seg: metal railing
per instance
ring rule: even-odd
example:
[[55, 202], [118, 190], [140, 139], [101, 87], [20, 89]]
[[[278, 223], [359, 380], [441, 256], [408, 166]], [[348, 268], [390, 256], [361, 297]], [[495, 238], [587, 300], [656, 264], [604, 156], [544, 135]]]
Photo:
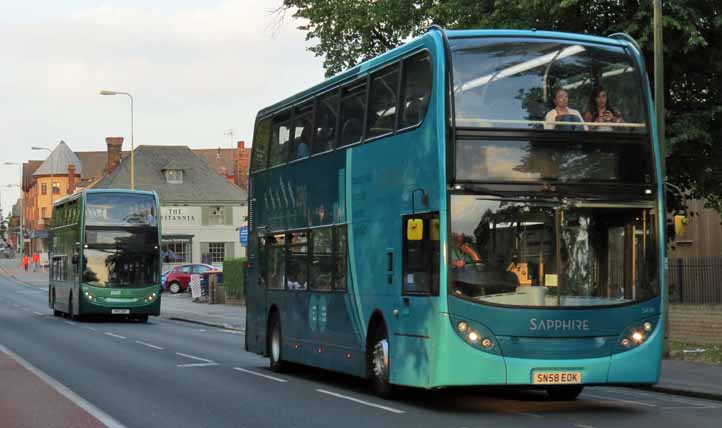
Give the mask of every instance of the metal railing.
[[687, 257], [685, 258], [669, 258], [668, 263], [667, 281], [669, 285], [670, 295], [670, 301], [674, 303], [707, 304], [722, 304], [722, 257]]

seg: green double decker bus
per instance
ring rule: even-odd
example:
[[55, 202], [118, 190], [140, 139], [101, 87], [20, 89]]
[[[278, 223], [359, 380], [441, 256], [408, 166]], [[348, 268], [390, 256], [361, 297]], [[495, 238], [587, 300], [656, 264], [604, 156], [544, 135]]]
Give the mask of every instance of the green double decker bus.
[[73, 320], [85, 315], [109, 315], [129, 317], [146, 323], [150, 314], [156, 316], [160, 314], [160, 280], [161, 260], [159, 244], [160, 232], [158, 196], [153, 192], [122, 190], [85, 190], [59, 200], [54, 204], [49, 233], [50, 241], [48, 302], [55, 316], [64, 315]]

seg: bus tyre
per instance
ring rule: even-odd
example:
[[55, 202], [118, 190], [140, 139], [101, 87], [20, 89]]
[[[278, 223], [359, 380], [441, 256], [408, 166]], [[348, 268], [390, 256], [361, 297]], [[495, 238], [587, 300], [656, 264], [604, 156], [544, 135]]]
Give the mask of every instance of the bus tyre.
[[270, 362], [270, 368], [275, 372], [281, 372], [285, 369], [285, 365], [282, 359], [282, 341], [281, 324], [278, 315], [274, 313], [271, 318], [269, 325], [268, 351]]
[[367, 346], [367, 357], [368, 371], [373, 392], [380, 397], [385, 398], [390, 398], [393, 392], [393, 387], [390, 382], [390, 360], [388, 336], [384, 325], [378, 325], [372, 330]]
[[147, 315], [140, 315], [136, 317], [136, 318], [139, 323], [148, 323], [149, 316]]
[[170, 283], [168, 288], [171, 294], [176, 294], [180, 292], [180, 285], [179, 283], [174, 281], [175, 282]]
[[75, 319], [75, 317], [73, 313], [73, 297], [72, 292], [69, 296], [68, 310], [67, 317], [71, 321]]
[[559, 386], [547, 388], [547, 393], [553, 401], [568, 401], [575, 400], [580, 394], [585, 386], [577, 385], [573, 386]]

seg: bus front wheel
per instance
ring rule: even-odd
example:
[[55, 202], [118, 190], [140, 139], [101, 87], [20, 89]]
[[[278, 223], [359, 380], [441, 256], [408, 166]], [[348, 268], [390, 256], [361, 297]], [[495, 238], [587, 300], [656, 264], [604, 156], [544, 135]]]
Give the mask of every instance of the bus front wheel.
[[282, 359], [282, 354], [281, 350], [282, 346], [281, 325], [278, 315], [274, 313], [271, 318], [268, 331], [269, 331], [268, 350], [270, 362], [270, 368], [275, 372], [282, 372], [284, 369], [284, 363]]
[[390, 398], [393, 392], [393, 388], [390, 382], [390, 363], [389, 344], [388, 337], [385, 326], [379, 325], [374, 329], [367, 346], [367, 352], [368, 372], [370, 376], [371, 384], [374, 393], [383, 398]]
[[575, 385], [573, 386], [561, 386], [551, 387], [546, 390], [550, 398], [554, 401], [568, 401], [575, 400], [581, 393], [584, 387], [580, 385]]

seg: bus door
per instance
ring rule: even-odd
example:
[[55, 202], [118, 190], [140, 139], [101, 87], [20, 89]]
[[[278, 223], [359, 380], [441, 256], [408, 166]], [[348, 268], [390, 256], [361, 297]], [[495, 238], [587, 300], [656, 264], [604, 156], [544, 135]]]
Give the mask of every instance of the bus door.
[[399, 269], [401, 274], [400, 284], [396, 288], [398, 292], [398, 299], [393, 311], [394, 319], [391, 335], [397, 345], [392, 345], [392, 359], [397, 351], [405, 355], [396, 355], [393, 361], [397, 365], [394, 371], [397, 376], [402, 376], [406, 379], [413, 379], [424, 384], [428, 379], [423, 377], [428, 371], [434, 321], [434, 297], [439, 295], [439, 220], [438, 213], [423, 213], [403, 217], [402, 255], [399, 266], [393, 266], [393, 260], [389, 257], [389, 270]]
[[266, 306], [266, 270], [267, 260], [266, 237], [259, 237], [257, 230], [249, 234], [249, 252], [245, 293], [246, 291], [246, 349], [252, 352], [261, 353], [265, 352]]

